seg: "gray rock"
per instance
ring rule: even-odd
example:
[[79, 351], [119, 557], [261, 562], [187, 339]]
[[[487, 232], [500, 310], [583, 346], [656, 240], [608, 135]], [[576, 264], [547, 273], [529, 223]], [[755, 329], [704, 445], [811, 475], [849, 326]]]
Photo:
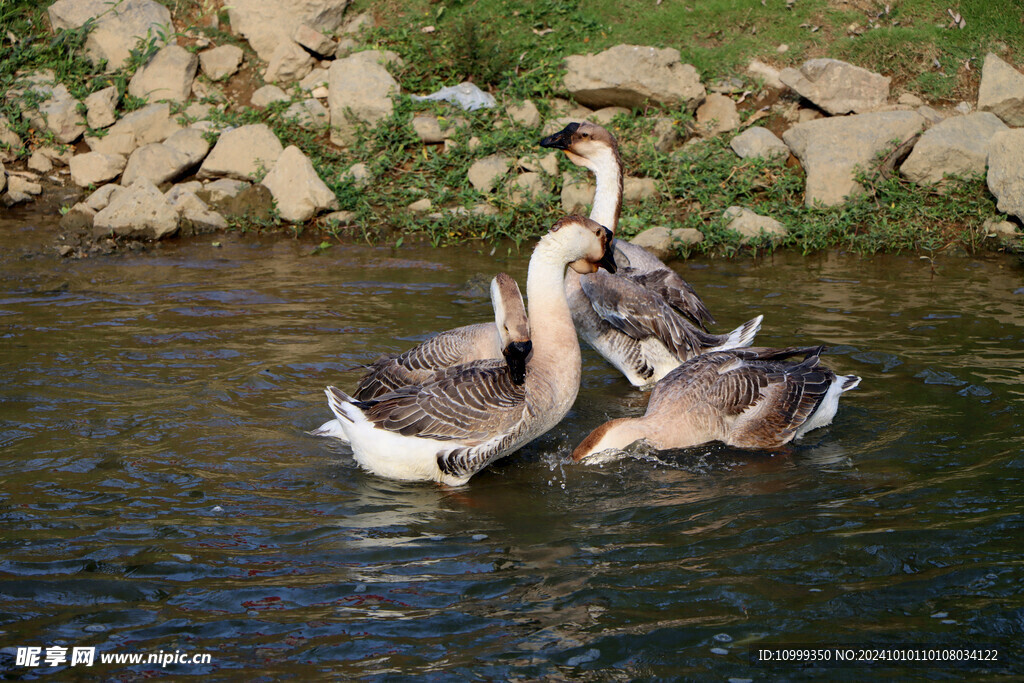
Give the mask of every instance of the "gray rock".
[[20, 175], [10, 175], [8, 178], [8, 191], [13, 192], [22, 193], [33, 196], [37, 196], [41, 194], [42, 188], [40, 184]]
[[312, 71], [314, 60], [300, 45], [290, 40], [280, 42], [271, 55], [263, 77], [266, 82], [291, 83], [301, 79]]
[[110, 183], [100, 187], [92, 193], [86, 199], [84, 203], [96, 212], [105, 208], [110, 202], [113, 196], [124, 188], [118, 184]]
[[0, 114], [0, 163], [11, 161], [17, 158], [21, 149], [23, 148], [23, 143], [18, 135], [10, 129], [9, 120], [4, 116]]
[[411, 123], [412, 127], [421, 141], [428, 144], [444, 142], [445, 136], [441, 130], [440, 123], [436, 117], [432, 115], [421, 115], [414, 116]]
[[273, 166], [283, 152], [283, 147], [270, 128], [263, 124], [251, 124], [222, 133], [213, 149], [202, 164], [198, 174], [199, 178], [223, 176], [244, 180], [256, 177]]
[[69, 146], [63, 147], [59, 150], [52, 147], [39, 147], [36, 151], [46, 157], [57, 166], [68, 166], [74, 154], [73, 148]]
[[685, 107], [692, 112], [705, 96], [705, 91], [695, 67], [681, 63], [679, 52], [672, 48], [660, 49], [642, 46], [618, 45], [595, 55], [575, 55], [567, 57], [564, 85], [576, 101], [591, 107], [618, 106], [633, 108], [641, 106], [648, 102], [671, 107]]
[[855, 168], [867, 168], [877, 154], [888, 148], [893, 140], [906, 141], [921, 130], [925, 120], [916, 112], [880, 112], [852, 116], [827, 118], [796, 125], [783, 133], [783, 139], [802, 164], [807, 174], [805, 203], [812, 207], [816, 201], [829, 206], [843, 203], [846, 197], [861, 193], [863, 189], [854, 179]]
[[781, 79], [779, 70], [754, 58], [747, 66], [746, 73], [756, 79], [760, 79], [766, 87], [778, 90], [782, 90], [786, 87]]
[[140, 179], [130, 186], [115, 194], [107, 206], [96, 214], [94, 221], [93, 235], [98, 238], [111, 234], [123, 236], [141, 237], [148, 239], [159, 239], [173, 235], [179, 228], [179, 216], [176, 210], [167, 202], [162, 193], [148, 180]]
[[731, 206], [723, 213], [723, 217], [727, 222], [727, 229], [735, 231], [744, 236], [740, 243], [745, 243], [754, 237], [764, 234], [774, 237], [784, 237], [787, 233], [785, 226], [778, 221], [769, 217], [762, 216], [748, 209], [737, 206]]
[[580, 117], [603, 126], [609, 126], [615, 117], [621, 115], [629, 116], [632, 112], [625, 107], [613, 106], [601, 108], [587, 115]]
[[84, 103], [87, 109], [87, 122], [89, 127], [93, 129], [101, 129], [112, 125], [116, 120], [116, 107], [118, 99], [118, 91], [117, 86], [110, 86], [92, 93], [85, 99]]
[[231, 76], [238, 71], [244, 54], [241, 48], [234, 45], [223, 45], [199, 53], [200, 64], [203, 74], [213, 81], [218, 81]]
[[432, 201], [428, 198], [423, 198], [413, 202], [407, 206], [407, 210], [413, 213], [423, 213], [431, 210], [433, 206]]
[[996, 198], [998, 210], [1024, 221], [1024, 129], [1012, 129], [998, 133], [991, 138], [989, 145], [987, 184], [990, 191]]
[[984, 173], [987, 161], [989, 142], [995, 134], [1009, 129], [994, 113], [978, 112], [967, 116], [949, 118], [926, 131], [915, 145], [913, 150], [901, 166], [902, 175], [913, 182], [920, 184], [934, 184], [942, 182], [946, 175], [961, 176]]
[[175, 184], [164, 193], [165, 199], [173, 205], [176, 205], [181, 197], [186, 193], [197, 193], [203, 191], [203, 184], [199, 181], [193, 180]]
[[831, 114], [861, 113], [873, 110], [886, 103], [889, 93], [890, 79], [862, 68], [834, 59], [820, 58], [806, 61], [799, 70], [790, 68], [784, 69], [780, 74], [781, 81], [800, 95]]
[[519, 104], [513, 104], [506, 107], [506, 112], [511, 119], [519, 125], [528, 128], [535, 128], [540, 125], [541, 119], [539, 112], [535, 104], [530, 100], [526, 100]]
[[222, 178], [206, 183], [201, 190], [196, 190], [197, 195], [209, 202], [217, 205], [227, 199], [234, 197], [251, 185], [247, 182], [228, 178]]
[[624, 178], [623, 187], [623, 201], [628, 203], [639, 202], [656, 197], [656, 186], [655, 182], [652, 178], [628, 176]]
[[551, 152], [543, 156], [539, 156], [535, 154], [521, 157], [517, 160], [516, 164], [520, 169], [530, 172], [541, 172], [551, 176], [556, 176], [558, 172], [558, 152]]
[[134, 134], [129, 132], [116, 133], [112, 134], [108, 133], [101, 137], [86, 137], [86, 142], [92, 152], [107, 154], [119, 154], [127, 158], [138, 146]]
[[563, 212], [567, 214], [575, 214], [586, 215], [589, 211], [589, 207], [593, 199], [596, 188], [594, 185], [583, 182], [567, 182], [563, 181], [563, 186], [560, 198]]
[[7, 183], [7, 178], [6, 171], [4, 167], [2, 162], [0, 162], [0, 192], [3, 192], [5, 190]]
[[31, 171], [39, 173], [49, 173], [53, 168], [53, 163], [47, 156], [38, 151], [32, 153], [27, 162], [27, 168]]
[[308, 158], [295, 146], [290, 146], [284, 150], [271, 170], [261, 183], [269, 189], [277, 204], [280, 215], [283, 219], [293, 223], [302, 223], [325, 210], [337, 208], [337, 198], [319, 177]]
[[194, 166], [203, 160], [210, 150], [210, 144], [202, 132], [193, 128], [185, 128], [174, 133], [165, 140], [164, 144], [184, 154], [187, 159], [188, 167]]
[[70, 165], [70, 170], [72, 182], [81, 187], [103, 184], [118, 177], [124, 169], [126, 164], [126, 158], [119, 154], [106, 154], [98, 152], [89, 152], [73, 156]]
[[985, 57], [978, 97], [978, 110], [989, 111], [995, 114], [1007, 124], [1016, 127], [1024, 126], [1024, 74], [1018, 71], [990, 51]]
[[697, 128], [703, 136], [709, 137], [738, 128], [740, 124], [740, 119], [735, 102], [728, 96], [716, 93], [710, 93], [696, 111]]
[[193, 81], [198, 69], [199, 59], [196, 55], [177, 45], [173, 44], [165, 47], [159, 51], [141, 68], [136, 72], [129, 83], [128, 92], [133, 96], [153, 101], [162, 101], [185, 102], [191, 93]]
[[281, 42], [291, 42], [296, 29], [303, 24], [317, 31], [328, 33], [335, 31], [342, 25], [345, 10], [350, 0], [300, 0], [290, 3], [283, 3], [276, 0], [234, 0], [225, 4], [232, 30], [246, 38], [262, 60], [269, 62], [274, 51]]
[[[664, 154], [669, 152], [680, 142], [681, 137], [676, 127], [674, 119], [669, 117], [658, 117], [653, 127], [651, 141], [654, 148], [658, 151]], [[596, 116], [600, 112], [594, 112]]]
[[218, 213], [210, 209], [193, 191], [181, 190], [176, 192], [167, 194], [165, 198], [178, 214], [182, 234], [198, 234], [227, 229], [228, 225], [226, 219]]
[[477, 191], [484, 193], [490, 193], [511, 167], [512, 161], [509, 157], [499, 154], [493, 154], [477, 161], [472, 164], [468, 171], [468, 180]]
[[188, 157], [178, 150], [163, 143], [154, 143], [140, 147], [134, 151], [128, 160], [123, 172], [121, 184], [128, 187], [143, 177], [155, 185], [157, 185], [173, 180], [178, 177], [190, 166]]
[[773, 133], [767, 129], [759, 126], [750, 128], [732, 139], [730, 145], [734, 152], [741, 158], [761, 158], [768, 159], [780, 157], [784, 158], [789, 156], [790, 151], [787, 145]]
[[355, 186], [359, 187], [364, 186], [373, 178], [367, 163], [359, 162], [350, 167], [347, 172], [345, 177], [353, 182]]
[[59, 220], [59, 225], [62, 230], [69, 232], [92, 231], [95, 217], [98, 212], [84, 203], [80, 202], [73, 205]]
[[897, 100], [897, 104], [904, 105], [914, 108], [924, 106], [924, 101], [914, 93], [901, 93]]
[[992, 236], [1006, 238], [1015, 238], [1020, 236], [1017, 230], [1017, 226], [1013, 223], [1009, 221], [990, 218], [984, 222], [982, 227], [987, 236]]
[[290, 101], [290, 96], [284, 92], [281, 88], [275, 85], [266, 85], [253, 92], [250, 102], [251, 106], [262, 108], [279, 101]]
[[329, 70], [330, 82], [328, 99], [331, 117], [331, 142], [344, 147], [354, 141], [355, 129], [348, 117], [373, 125], [393, 112], [392, 96], [401, 92], [397, 82], [379, 61], [388, 57], [376, 51], [363, 51], [333, 62]]
[[309, 98], [300, 102], [292, 103], [284, 113], [284, 117], [295, 120], [301, 127], [308, 129], [321, 129], [326, 128], [329, 124], [329, 111], [316, 98]]
[[78, 111], [79, 101], [74, 98], [63, 84], [55, 84], [52, 72], [42, 71], [31, 75], [26, 79], [27, 83], [11, 89], [7, 95], [8, 99], [15, 99], [34, 127], [40, 130], [50, 130], [61, 143], [71, 143], [83, 134], [86, 128], [85, 120]]
[[643, 247], [662, 260], [666, 260], [674, 255], [676, 244], [689, 245], [700, 243], [704, 238], [703, 234], [698, 230], [692, 228], [676, 229], [670, 229], [664, 226], [654, 226], [643, 231], [630, 240], [630, 243]]
[[299, 86], [302, 90], [311, 92], [320, 87], [327, 87], [329, 84], [329, 70], [321, 67], [315, 67], [304, 77], [299, 82]]
[[545, 195], [548, 191], [542, 175], [536, 172], [527, 172], [519, 175], [513, 180], [512, 185], [511, 200], [517, 204], [521, 204], [535, 200]]
[[292, 40], [299, 45], [313, 53], [323, 56], [333, 56], [337, 47], [335, 42], [330, 38], [319, 31], [305, 24], [300, 24], [295, 30], [292, 35]]
[[183, 127], [171, 117], [169, 105], [165, 102], [150, 105], [126, 115], [106, 130], [106, 135], [102, 137], [86, 137], [86, 141], [92, 151], [107, 153], [129, 154], [139, 146], [156, 142], [161, 142]]
[[930, 125], [938, 124], [946, 118], [944, 114], [929, 106], [924, 105], [917, 108], [916, 110], [926, 121]]
[[344, 210], [331, 212], [325, 215], [322, 220], [340, 226], [349, 226], [354, 224], [358, 214], [354, 211], [346, 211]]
[[106, 71], [111, 72], [122, 68], [140, 39], [146, 40], [153, 36], [171, 36], [174, 32], [170, 11], [154, 0], [125, 0], [115, 3], [105, 0], [58, 0], [49, 7], [48, 12], [53, 29], [78, 29], [92, 18], [96, 20], [86, 40], [85, 49], [91, 60], [97, 64], [103, 60], [107, 61]]

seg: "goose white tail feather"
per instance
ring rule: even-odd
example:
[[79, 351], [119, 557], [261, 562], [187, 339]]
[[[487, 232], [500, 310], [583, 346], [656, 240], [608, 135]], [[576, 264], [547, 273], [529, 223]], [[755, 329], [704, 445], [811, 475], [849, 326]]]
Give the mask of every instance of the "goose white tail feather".
[[719, 351], [750, 346], [760, 330], [763, 319], [763, 315], [759, 315], [740, 326], [731, 332], [724, 343], [714, 348], [708, 350], [708, 352]]

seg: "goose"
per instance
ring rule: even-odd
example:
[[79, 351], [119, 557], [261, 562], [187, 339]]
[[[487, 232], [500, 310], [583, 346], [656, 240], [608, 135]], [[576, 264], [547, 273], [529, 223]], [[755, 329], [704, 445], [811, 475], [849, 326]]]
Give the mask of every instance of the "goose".
[[577, 215], [560, 219], [535, 247], [529, 263], [527, 286], [533, 351], [523, 383], [516, 384], [506, 363], [496, 360], [478, 361], [437, 371], [429, 380], [365, 402], [351, 397], [334, 387], [326, 387], [327, 402], [352, 448], [357, 464], [378, 476], [407, 481], [432, 481], [459, 487], [493, 461], [511, 453], [556, 425], [564, 417], [577, 397], [581, 376], [581, 354], [563, 286], [566, 267], [588, 274], [602, 267], [615, 271], [609, 247], [612, 233], [595, 222]]
[[[565, 285], [573, 319], [580, 336], [622, 373], [633, 386], [643, 388], [651, 386], [683, 362], [699, 354], [749, 345], [759, 330], [763, 316], [757, 316], [726, 335], [709, 334], [705, 328], [715, 320], [693, 288], [657, 258], [643, 247], [616, 239], [612, 245], [619, 272], [582, 276], [572, 271], [567, 273]], [[596, 189], [590, 218], [615, 231], [620, 216], [623, 184], [622, 164], [615, 138], [601, 126], [585, 122], [572, 124], [540, 141], [540, 146], [563, 150], [572, 163], [589, 168], [595, 175]]]
[[[656, 450], [687, 448], [713, 441], [744, 449], [776, 449], [811, 430], [830, 424], [836, 414], [841, 394], [856, 387], [862, 379], [854, 375], [838, 375], [818, 363], [823, 346], [799, 348], [744, 348], [703, 354], [683, 363], [654, 386], [646, 412], [641, 418], [616, 418], [594, 429], [573, 451], [572, 459], [577, 462], [610, 450], [620, 450], [638, 441], [645, 441]], [[805, 356], [801, 362], [785, 360], [795, 356]]]
[[[436, 371], [475, 361], [505, 358], [513, 383], [522, 384], [525, 378], [526, 364], [532, 349], [529, 324], [521, 292], [515, 280], [507, 273], [500, 273], [491, 280], [490, 295], [495, 315], [495, 322], [472, 324], [439, 333], [417, 346], [400, 354], [384, 355], [370, 366], [370, 371], [360, 379], [353, 395], [355, 399], [365, 401], [390, 393], [402, 387], [416, 385], [429, 380]], [[332, 419], [308, 433], [314, 436], [332, 437], [347, 441], [338, 419]]]

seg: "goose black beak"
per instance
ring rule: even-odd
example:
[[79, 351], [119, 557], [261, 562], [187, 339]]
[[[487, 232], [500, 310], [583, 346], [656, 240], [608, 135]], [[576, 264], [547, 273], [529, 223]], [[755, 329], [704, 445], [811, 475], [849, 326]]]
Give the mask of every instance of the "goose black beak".
[[601, 259], [598, 263], [598, 266], [603, 268], [610, 273], [614, 274], [617, 270], [617, 266], [615, 260], [615, 250], [613, 244], [613, 234], [608, 228], [603, 228], [605, 236], [605, 248]]
[[570, 123], [562, 130], [544, 138], [539, 143], [539, 145], [546, 148], [551, 148], [563, 150], [568, 150], [571, 142], [572, 136], [579, 127], [579, 123]]
[[525, 381], [526, 367], [527, 362], [532, 350], [532, 342], [528, 340], [523, 342], [511, 342], [503, 351], [513, 382], [518, 385], [522, 385]]

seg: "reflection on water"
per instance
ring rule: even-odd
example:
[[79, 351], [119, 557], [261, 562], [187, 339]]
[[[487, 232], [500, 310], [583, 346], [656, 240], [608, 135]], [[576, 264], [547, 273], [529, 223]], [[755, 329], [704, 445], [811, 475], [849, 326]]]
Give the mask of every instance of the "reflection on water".
[[[336, 248], [314, 258], [305, 243], [228, 238], [219, 250], [202, 243], [163, 246], [156, 253], [73, 262], [5, 256], [0, 281], [0, 402], [0, 669], [22, 676], [9, 647], [96, 646], [103, 652], [210, 651], [213, 664], [168, 666], [175, 675], [339, 677], [427, 674], [435, 677], [633, 679], [801, 677], [797, 671], [751, 669], [746, 647], [771, 643], [935, 643], [1000, 647], [1002, 671], [1020, 671], [1024, 607], [1020, 550], [1024, 301], [1020, 270], [1000, 258], [925, 261], [912, 257], [776, 256], [755, 262], [690, 261], [677, 268], [702, 293], [724, 331], [763, 312], [762, 345], [830, 344], [829, 366], [864, 377], [860, 389], [845, 396], [834, 424], [777, 453], [746, 453], [715, 444], [667, 453], [637, 452], [593, 466], [570, 465], [567, 455], [583, 436], [606, 418], [642, 414], [649, 396], [633, 390], [590, 350], [584, 350], [584, 384], [572, 413], [555, 430], [456, 489], [381, 480], [358, 470], [345, 446], [305, 435], [329, 416], [321, 388], [330, 383], [353, 387], [363, 364], [424, 339], [429, 332], [492, 317], [485, 290], [471, 284], [504, 269], [524, 283], [527, 255], [499, 258], [471, 250]], [[89, 671], [102, 677], [134, 678], [162, 672], [157, 665], [109, 665]], [[829, 670], [849, 679], [916, 675], [905, 670]]]

